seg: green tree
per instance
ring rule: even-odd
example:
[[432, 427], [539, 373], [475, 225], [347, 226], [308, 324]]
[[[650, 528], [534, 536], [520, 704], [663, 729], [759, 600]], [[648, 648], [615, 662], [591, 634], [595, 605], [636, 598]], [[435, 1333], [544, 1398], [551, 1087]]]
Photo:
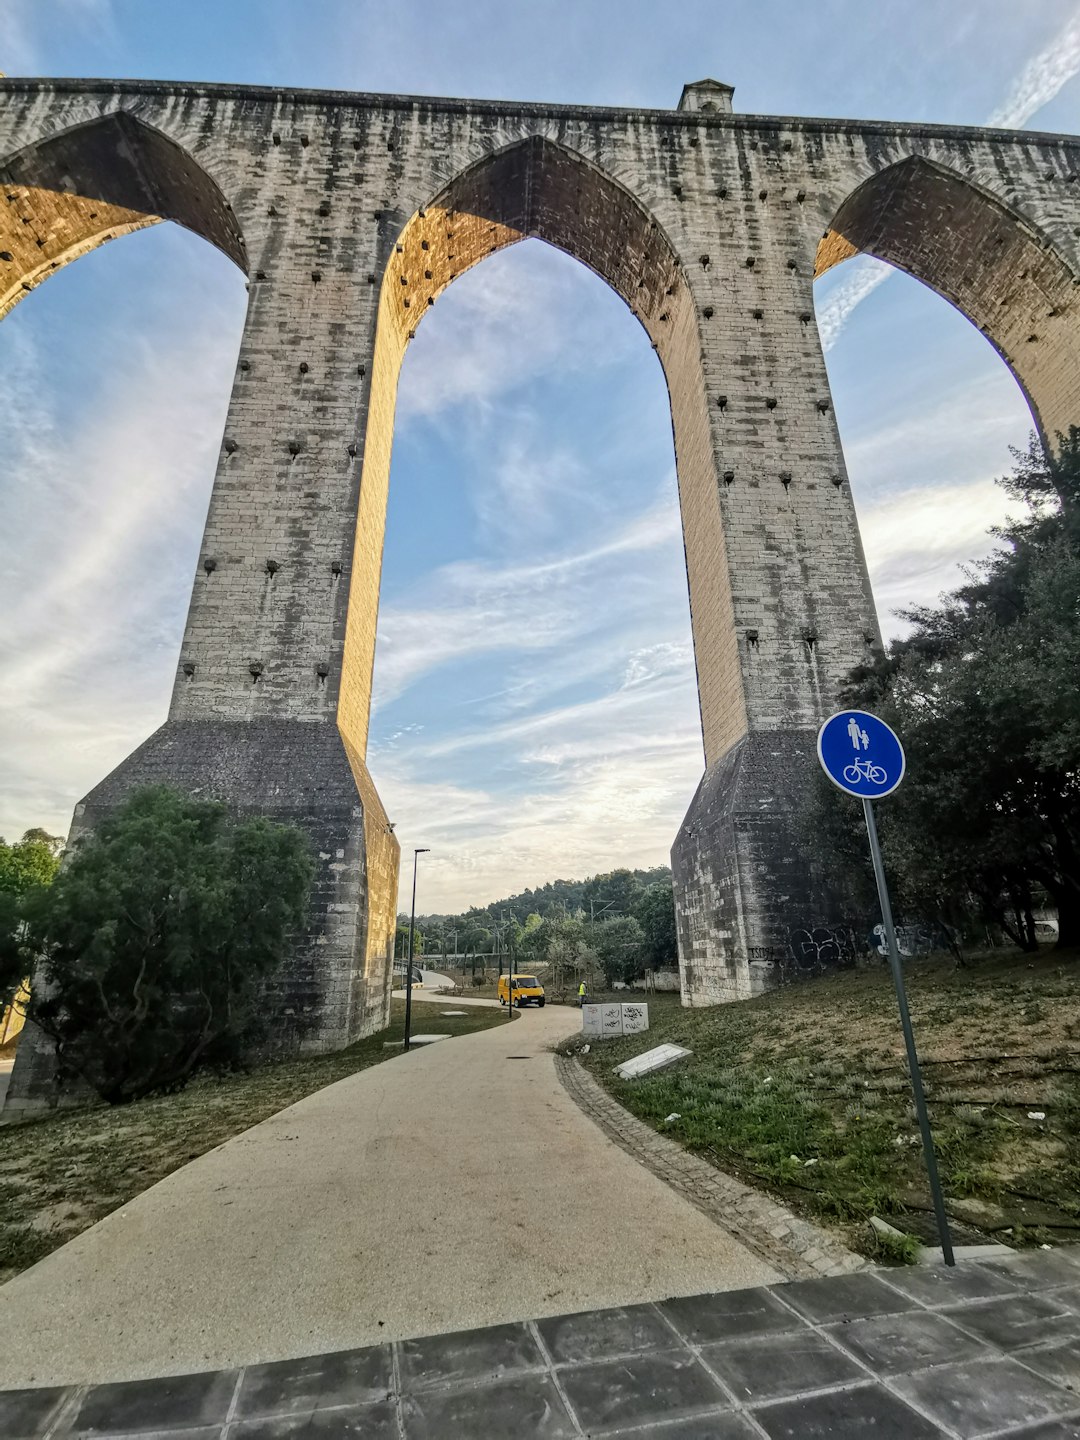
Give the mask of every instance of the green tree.
[[619, 916], [592, 926], [591, 942], [606, 981], [610, 985], [617, 981], [629, 982], [639, 974], [644, 966], [647, 950], [645, 935], [637, 920], [630, 916]]
[[670, 879], [647, 886], [640, 894], [634, 906], [634, 916], [643, 932], [646, 964], [653, 969], [670, 967], [677, 964], [678, 956], [676, 923], [673, 887]]
[[62, 1074], [82, 1076], [109, 1103], [123, 1103], [153, 1091], [182, 1085], [201, 1063], [234, 1064], [261, 1035], [260, 1000], [266, 984], [284, 961], [291, 937], [304, 925], [314, 869], [307, 839], [299, 830], [260, 819], [233, 822], [220, 804], [193, 799], [163, 786], [137, 792], [92, 834], [79, 841], [51, 888], [33, 891], [24, 907], [30, 947], [41, 958], [28, 1014], [54, 1042]]
[[0, 891], [22, 896], [35, 887], [51, 884], [59, 866], [63, 843], [62, 839], [50, 835], [41, 828], [27, 830], [20, 841], [9, 844], [0, 837]]
[[591, 919], [599, 919], [603, 913], [629, 916], [642, 889], [641, 882], [636, 873], [624, 868], [595, 876], [584, 884], [584, 914]]
[[[409, 954], [409, 917], [399, 917], [397, 923], [395, 947], [395, 955], [399, 961], [407, 962]], [[424, 955], [424, 936], [418, 927], [413, 928], [413, 959], [417, 960]]]
[[38, 827], [25, 832], [20, 841], [9, 845], [0, 837], [0, 1011], [10, 1003], [21, 983], [33, 968], [33, 956], [28, 952], [22, 909], [29, 898], [37, 889], [51, 885], [59, 866], [64, 841]]
[[[853, 675], [846, 701], [876, 711], [902, 734], [909, 759], [904, 786], [878, 808], [883, 849], [906, 904], [944, 919], [974, 898], [976, 912], [997, 921], [1024, 949], [1036, 948], [1032, 911], [1041, 890], [1050, 896], [1059, 911], [1059, 944], [1080, 944], [1080, 658], [1080, 432], [1074, 426], [1048, 459], [1034, 440], [1003, 485], [1025, 505], [1021, 518], [996, 532], [1003, 545], [937, 605], [900, 612], [911, 629], [882, 656]], [[836, 818], [818, 827], [818, 838], [843, 829]], [[865, 863], [852, 872], [854, 887], [866, 889]]]

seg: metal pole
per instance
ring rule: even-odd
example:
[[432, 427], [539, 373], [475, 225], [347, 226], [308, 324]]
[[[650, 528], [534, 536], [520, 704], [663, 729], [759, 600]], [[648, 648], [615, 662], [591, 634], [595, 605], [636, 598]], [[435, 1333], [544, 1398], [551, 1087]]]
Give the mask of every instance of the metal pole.
[[416, 893], [418, 857], [419, 853], [427, 853], [427, 846], [414, 850], [414, 869], [408, 951], [405, 982], [406, 994], [406, 1005], [404, 1039], [404, 1051], [409, 1052], [411, 1032], [412, 974], [414, 943]]
[[887, 885], [876, 827], [872, 802], [864, 798], [862, 802], [892, 973], [904, 1035], [912, 1087], [944, 1262], [948, 1266], [954, 1266], [955, 1262], [924, 1094], [920, 1067], [910, 1017]]

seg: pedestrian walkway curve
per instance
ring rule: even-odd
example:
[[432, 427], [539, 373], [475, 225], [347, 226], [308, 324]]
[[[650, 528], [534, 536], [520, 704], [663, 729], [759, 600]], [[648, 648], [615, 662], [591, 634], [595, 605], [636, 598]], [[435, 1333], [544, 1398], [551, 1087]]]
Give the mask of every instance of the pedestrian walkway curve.
[[402, 1055], [321, 1090], [186, 1166], [0, 1289], [0, 1387], [97, 1382], [229, 1367], [583, 1309], [771, 1283], [780, 1277], [769, 1266], [615, 1145], [580, 1111], [557, 1080], [551, 1047], [579, 1024], [576, 1011], [548, 1006], [483, 1032]]

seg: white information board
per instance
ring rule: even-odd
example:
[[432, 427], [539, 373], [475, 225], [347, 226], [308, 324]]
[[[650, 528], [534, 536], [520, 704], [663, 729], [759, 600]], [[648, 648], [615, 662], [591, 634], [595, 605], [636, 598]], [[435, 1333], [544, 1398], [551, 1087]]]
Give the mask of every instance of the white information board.
[[581, 1007], [582, 1019], [582, 1033], [587, 1036], [600, 1036], [602, 1032], [601, 1026], [603, 1006], [596, 1004], [586, 1004]]
[[624, 1035], [643, 1033], [649, 1029], [649, 1022], [648, 1005], [644, 1003], [623, 1003], [621, 1007], [622, 1013], [622, 1030]]
[[600, 1004], [587, 1003], [582, 1008], [582, 1032], [585, 1036], [614, 1037], [645, 1032], [649, 1027], [648, 1004], [636, 1003]]
[[623, 1007], [619, 1004], [605, 1004], [601, 1006], [601, 1035], [609, 1037], [623, 1035], [622, 1014]]

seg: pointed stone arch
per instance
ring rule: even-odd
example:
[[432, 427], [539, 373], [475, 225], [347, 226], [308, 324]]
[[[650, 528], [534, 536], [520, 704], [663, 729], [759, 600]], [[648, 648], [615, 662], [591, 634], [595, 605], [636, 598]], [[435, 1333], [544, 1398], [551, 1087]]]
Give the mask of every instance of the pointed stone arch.
[[247, 274], [247, 254], [239, 223], [220, 187], [188, 151], [160, 131], [121, 111], [72, 127], [23, 148], [0, 164], [0, 318], [57, 269], [112, 239], [169, 219], [196, 233], [221, 250]]
[[959, 309], [985, 336], [1008, 365], [1026, 397], [1044, 443], [1052, 443], [1057, 433], [1080, 421], [1080, 280], [1049, 238], [1034, 222], [959, 172], [915, 154], [869, 177], [843, 201], [817, 248], [815, 278], [859, 252], [872, 255], [915, 277]]
[[366, 754], [379, 584], [398, 378], [405, 351], [423, 317], [453, 280], [494, 252], [528, 238], [538, 238], [587, 265], [624, 300], [643, 325], [662, 363], [670, 395], [682, 507], [695, 510], [695, 521], [684, 526], [692, 611], [709, 627], [704, 636], [695, 628], [695, 648], [705, 643], [713, 656], [729, 648], [727, 672], [719, 663], [697, 668], [707, 746], [721, 747], [720, 725], [731, 721], [732, 696], [741, 694], [729, 588], [713, 493], [715, 489], [697, 318], [692, 294], [674, 245], [642, 201], [582, 154], [544, 136], [532, 136], [487, 155], [458, 174], [429, 203], [417, 209], [398, 234], [383, 277], [379, 306], [338, 719], [339, 727], [355, 762]]

